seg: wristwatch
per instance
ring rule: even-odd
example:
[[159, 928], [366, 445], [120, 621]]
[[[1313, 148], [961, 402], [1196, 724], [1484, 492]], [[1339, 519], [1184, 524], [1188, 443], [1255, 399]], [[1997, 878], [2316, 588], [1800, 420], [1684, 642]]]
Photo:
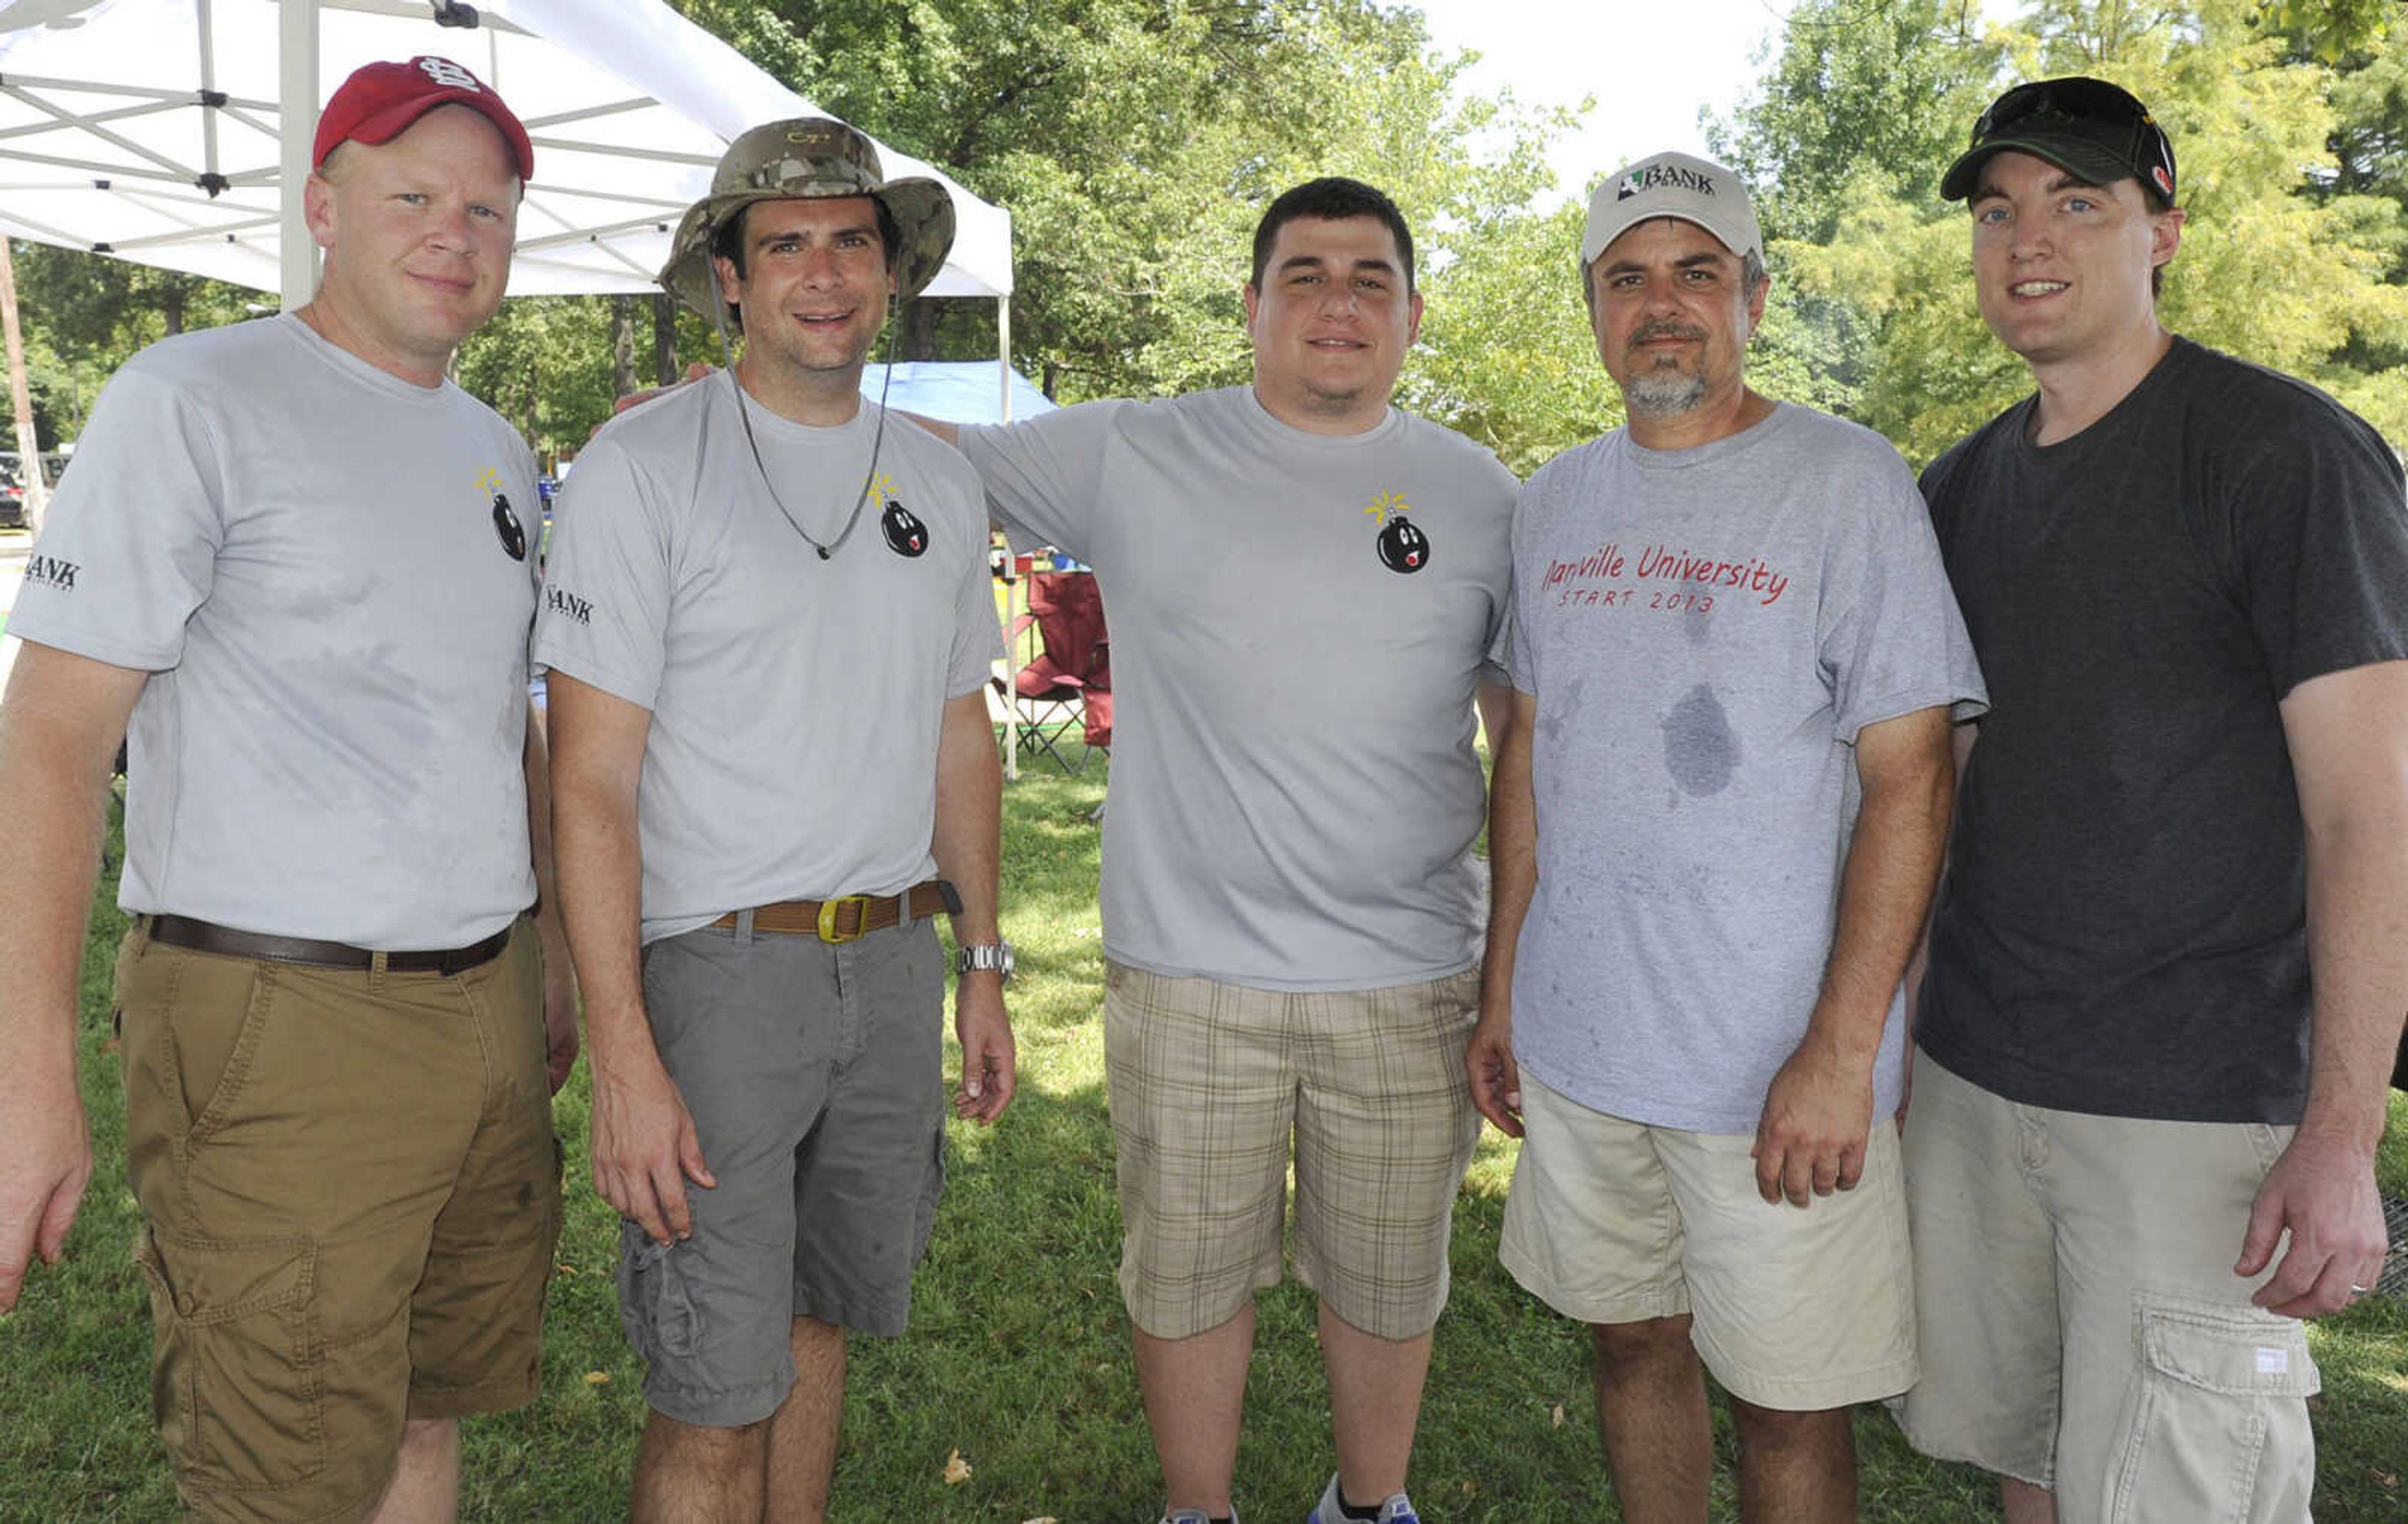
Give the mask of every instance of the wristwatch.
[[959, 947], [957, 955], [957, 973], [965, 975], [972, 971], [992, 970], [999, 972], [1003, 983], [1008, 984], [1012, 979], [1016, 961], [1013, 948], [1008, 940], [999, 940], [994, 944], [968, 945]]

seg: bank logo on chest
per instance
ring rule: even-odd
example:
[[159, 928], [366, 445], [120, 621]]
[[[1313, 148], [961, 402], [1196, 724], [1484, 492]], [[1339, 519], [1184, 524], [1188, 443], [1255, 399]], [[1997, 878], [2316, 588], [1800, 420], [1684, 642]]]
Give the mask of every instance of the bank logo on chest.
[[1399, 491], [1380, 493], [1362, 510], [1380, 525], [1374, 547], [1381, 563], [1390, 570], [1404, 576], [1418, 573], [1428, 564], [1432, 548], [1426, 534], [1406, 517], [1410, 506]]

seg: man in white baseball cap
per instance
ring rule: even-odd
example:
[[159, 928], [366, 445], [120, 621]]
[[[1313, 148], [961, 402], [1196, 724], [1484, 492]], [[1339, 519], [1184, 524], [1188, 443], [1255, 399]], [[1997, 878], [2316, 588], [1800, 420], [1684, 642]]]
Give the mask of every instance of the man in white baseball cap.
[[1628, 425], [1557, 457], [1523, 489], [1514, 534], [1513, 717], [1497, 762], [1491, 810], [1492, 912], [1479, 1024], [1466, 1058], [1476, 1104], [1504, 1132], [1524, 1136], [1499, 1254], [1516, 1280], [1560, 1312], [1593, 1325], [1599, 1422], [1622, 1516], [1636, 1524], [1705, 1519], [1712, 1451], [1700, 1362], [1729, 1393], [1738, 1429], [1742, 1517], [1824, 1523], [1856, 1517], [1850, 1404], [1899, 1394], [1916, 1375], [1912, 1288], [1895, 1113], [1903, 1078], [1900, 983], [1937, 874], [1951, 797], [1950, 721], [1981, 710], [1984, 691], [1911, 473], [1878, 434], [1748, 389], [1742, 363], [1768, 293], [1761, 238], [1745, 186], [1722, 165], [1663, 152], [1609, 177], [1592, 196], [1581, 258], [1598, 353], [1625, 398]]

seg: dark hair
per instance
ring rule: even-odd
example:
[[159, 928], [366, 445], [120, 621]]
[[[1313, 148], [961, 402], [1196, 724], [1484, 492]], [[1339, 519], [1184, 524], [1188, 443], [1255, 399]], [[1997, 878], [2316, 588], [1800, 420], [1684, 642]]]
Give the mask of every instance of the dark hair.
[[1388, 195], [1365, 183], [1346, 178], [1331, 177], [1311, 180], [1288, 190], [1272, 202], [1259, 221], [1254, 235], [1251, 285], [1259, 292], [1278, 233], [1286, 222], [1299, 219], [1334, 220], [1373, 217], [1385, 224], [1393, 235], [1402, 263], [1406, 292], [1411, 294], [1415, 281], [1412, 237], [1402, 215]]
[[[747, 275], [743, 229], [749, 211], [758, 201], [740, 207], [734, 216], [722, 221], [713, 229], [710, 249], [711, 259], [725, 258], [731, 263], [739, 280]], [[873, 196], [872, 201], [885, 264], [890, 273], [896, 269], [900, 252], [900, 231], [884, 201]], [[731, 303], [729, 312], [740, 321], [737, 306]]]

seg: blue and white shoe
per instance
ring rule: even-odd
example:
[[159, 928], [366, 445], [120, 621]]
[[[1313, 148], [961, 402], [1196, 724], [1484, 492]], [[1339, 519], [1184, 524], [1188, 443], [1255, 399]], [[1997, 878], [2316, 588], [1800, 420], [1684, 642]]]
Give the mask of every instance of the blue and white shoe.
[[[1340, 1478], [1334, 1472], [1323, 1495], [1307, 1520], [1307, 1524], [1354, 1524], [1340, 1507]], [[1381, 1504], [1375, 1517], [1375, 1524], [1420, 1524], [1419, 1517], [1406, 1494], [1400, 1491], [1386, 1498]]]

